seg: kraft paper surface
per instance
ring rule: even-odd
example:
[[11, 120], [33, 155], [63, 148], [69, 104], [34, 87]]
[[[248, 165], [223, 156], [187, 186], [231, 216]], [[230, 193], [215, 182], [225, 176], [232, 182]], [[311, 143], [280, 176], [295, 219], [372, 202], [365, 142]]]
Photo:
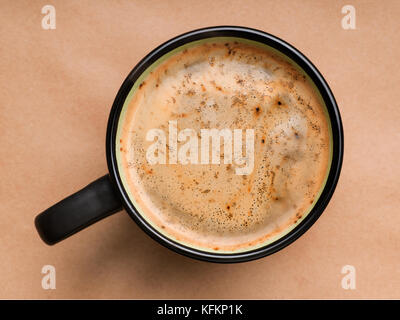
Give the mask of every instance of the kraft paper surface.
[[[400, 82], [399, 1], [245, 1], [50, 1], [0, 1], [0, 179], [0, 299], [119, 298], [210, 298], [264, 299], [400, 298], [400, 130]], [[306, 55], [319, 69], [329, 84], [338, 102], [344, 126], [345, 150], [342, 174], [332, 200], [318, 221], [297, 241], [277, 253], [262, 259], [241, 264], [223, 265], [197, 261], [177, 254], [165, 248], [146, 235], [124, 211], [101, 221], [55, 246], [46, 246], [38, 236], [33, 221], [37, 214], [106, 173], [105, 140], [108, 115], [117, 91], [130, 70], [153, 48], [175, 36], [194, 29], [213, 25], [239, 25], [260, 29], [286, 40]], [[349, 4], [355, 7], [356, 29], [344, 29], [342, 7]], [[52, 5], [56, 11], [56, 29], [44, 29], [42, 7]], [[47, 265], [55, 266], [56, 289], [44, 289], [42, 268]], [[342, 281], [352, 269], [355, 287], [349, 289]]]

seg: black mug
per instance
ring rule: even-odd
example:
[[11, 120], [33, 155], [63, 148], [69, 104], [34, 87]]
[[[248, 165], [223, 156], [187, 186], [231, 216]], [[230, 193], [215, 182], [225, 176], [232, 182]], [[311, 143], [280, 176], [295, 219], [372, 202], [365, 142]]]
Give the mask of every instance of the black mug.
[[[52, 245], [64, 239], [98, 221], [124, 208], [135, 222], [150, 236], [161, 244], [174, 251], [192, 258], [213, 262], [227, 263], [248, 261], [266, 256], [280, 250], [294, 241], [313, 225], [325, 209], [335, 189], [340, 173], [343, 157], [343, 129], [339, 111], [333, 95], [325, 80], [313, 64], [299, 51], [281, 39], [261, 31], [244, 27], [228, 26], [219, 26], [195, 30], [176, 37], [166, 42], [155, 49], [139, 62], [124, 81], [115, 99], [109, 117], [106, 140], [106, 152], [109, 173], [90, 184], [86, 187], [49, 208], [37, 216], [35, 220], [35, 225], [40, 236], [45, 243]], [[275, 241], [262, 247], [245, 252], [233, 253], [217, 253], [200, 250], [186, 246], [171, 239], [154, 229], [139, 213], [130, 200], [121, 180], [118, 170], [115, 150], [117, 126], [122, 107], [127, 96], [136, 81], [144, 71], [158, 59], [174, 49], [191, 42], [213, 37], [229, 37], [242, 38], [265, 44], [277, 50], [298, 64], [307, 75], [311, 78], [322, 97], [329, 115], [332, 134], [332, 160], [326, 183], [315, 205], [303, 221], [287, 234]]]

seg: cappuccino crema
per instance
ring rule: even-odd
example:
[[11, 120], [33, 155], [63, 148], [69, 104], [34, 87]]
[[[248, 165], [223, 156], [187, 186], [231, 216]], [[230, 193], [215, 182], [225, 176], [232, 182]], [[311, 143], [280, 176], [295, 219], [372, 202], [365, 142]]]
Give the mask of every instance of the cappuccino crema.
[[270, 243], [286, 234], [302, 221], [311, 210], [323, 188], [330, 168], [332, 145], [329, 118], [318, 91], [309, 78], [295, 63], [272, 48], [250, 40], [217, 37], [190, 43], [176, 49], [162, 57], [150, 66], [135, 83], [125, 102], [119, 119], [116, 145], [119, 174], [132, 203], [148, 223], [165, 236], [182, 244], [205, 251], [225, 253], [247, 251]]

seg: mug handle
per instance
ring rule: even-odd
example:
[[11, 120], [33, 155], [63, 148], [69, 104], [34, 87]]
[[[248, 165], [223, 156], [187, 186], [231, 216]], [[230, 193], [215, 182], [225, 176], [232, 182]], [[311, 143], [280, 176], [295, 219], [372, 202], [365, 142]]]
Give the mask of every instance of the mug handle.
[[35, 226], [42, 240], [48, 245], [52, 245], [74, 234], [96, 222], [112, 214], [122, 210], [122, 203], [117, 194], [115, 189], [112, 184], [108, 174], [98, 179], [79, 191], [64, 199], [54, 205], [41, 213], [35, 219]]

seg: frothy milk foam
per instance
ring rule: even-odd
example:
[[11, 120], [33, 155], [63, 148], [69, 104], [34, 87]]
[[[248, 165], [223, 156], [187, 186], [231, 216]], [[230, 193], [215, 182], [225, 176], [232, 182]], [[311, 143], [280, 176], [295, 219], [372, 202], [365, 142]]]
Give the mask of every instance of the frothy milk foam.
[[[250, 250], [276, 240], [294, 228], [308, 214], [323, 188], [330, 167], [332, 142], [329, 120], [321, 98], [308, 77], [292, 62], [271, 48], [251, 41], [237, 38], [211, 38], [183, 46], [161, 58], [146, 70], [133, 87], [125, 102], [118, 125], [117, 140], [117, 157], [120, 176], [132, 202], [144, 218], [155, 228], [168, 237], [185, 245], [207, 251], [226, 253]], [[205, 129], [243, 131], [242, 155], [246, 157], [246, 138], [244, 133], [247, 129], [254, 131], [253, 148], [254, 154], [253, 167], [244, 174], [237, 174], [237, 169], [246, 165], [225, 160], [224, 138], [220, 140], [218, 151], [219, 162], [201, 162], [201, 132]], [[198, 139], [198, 159], [194, 156], [184, 164], [173, 158], [188, 141], [173, 136], [185, 130]], [[162, 138], [153, 136], [150, 140], [147, 132], [165, 132], [165, 149], [158, 149], [155, 154], [166, 162], [148, 161], [146, 154]], [[176, 124], [176, 133], [170, 133], [171, 123]], [[209, 160], [213, 157], [213, 145], [210, 149]]]

